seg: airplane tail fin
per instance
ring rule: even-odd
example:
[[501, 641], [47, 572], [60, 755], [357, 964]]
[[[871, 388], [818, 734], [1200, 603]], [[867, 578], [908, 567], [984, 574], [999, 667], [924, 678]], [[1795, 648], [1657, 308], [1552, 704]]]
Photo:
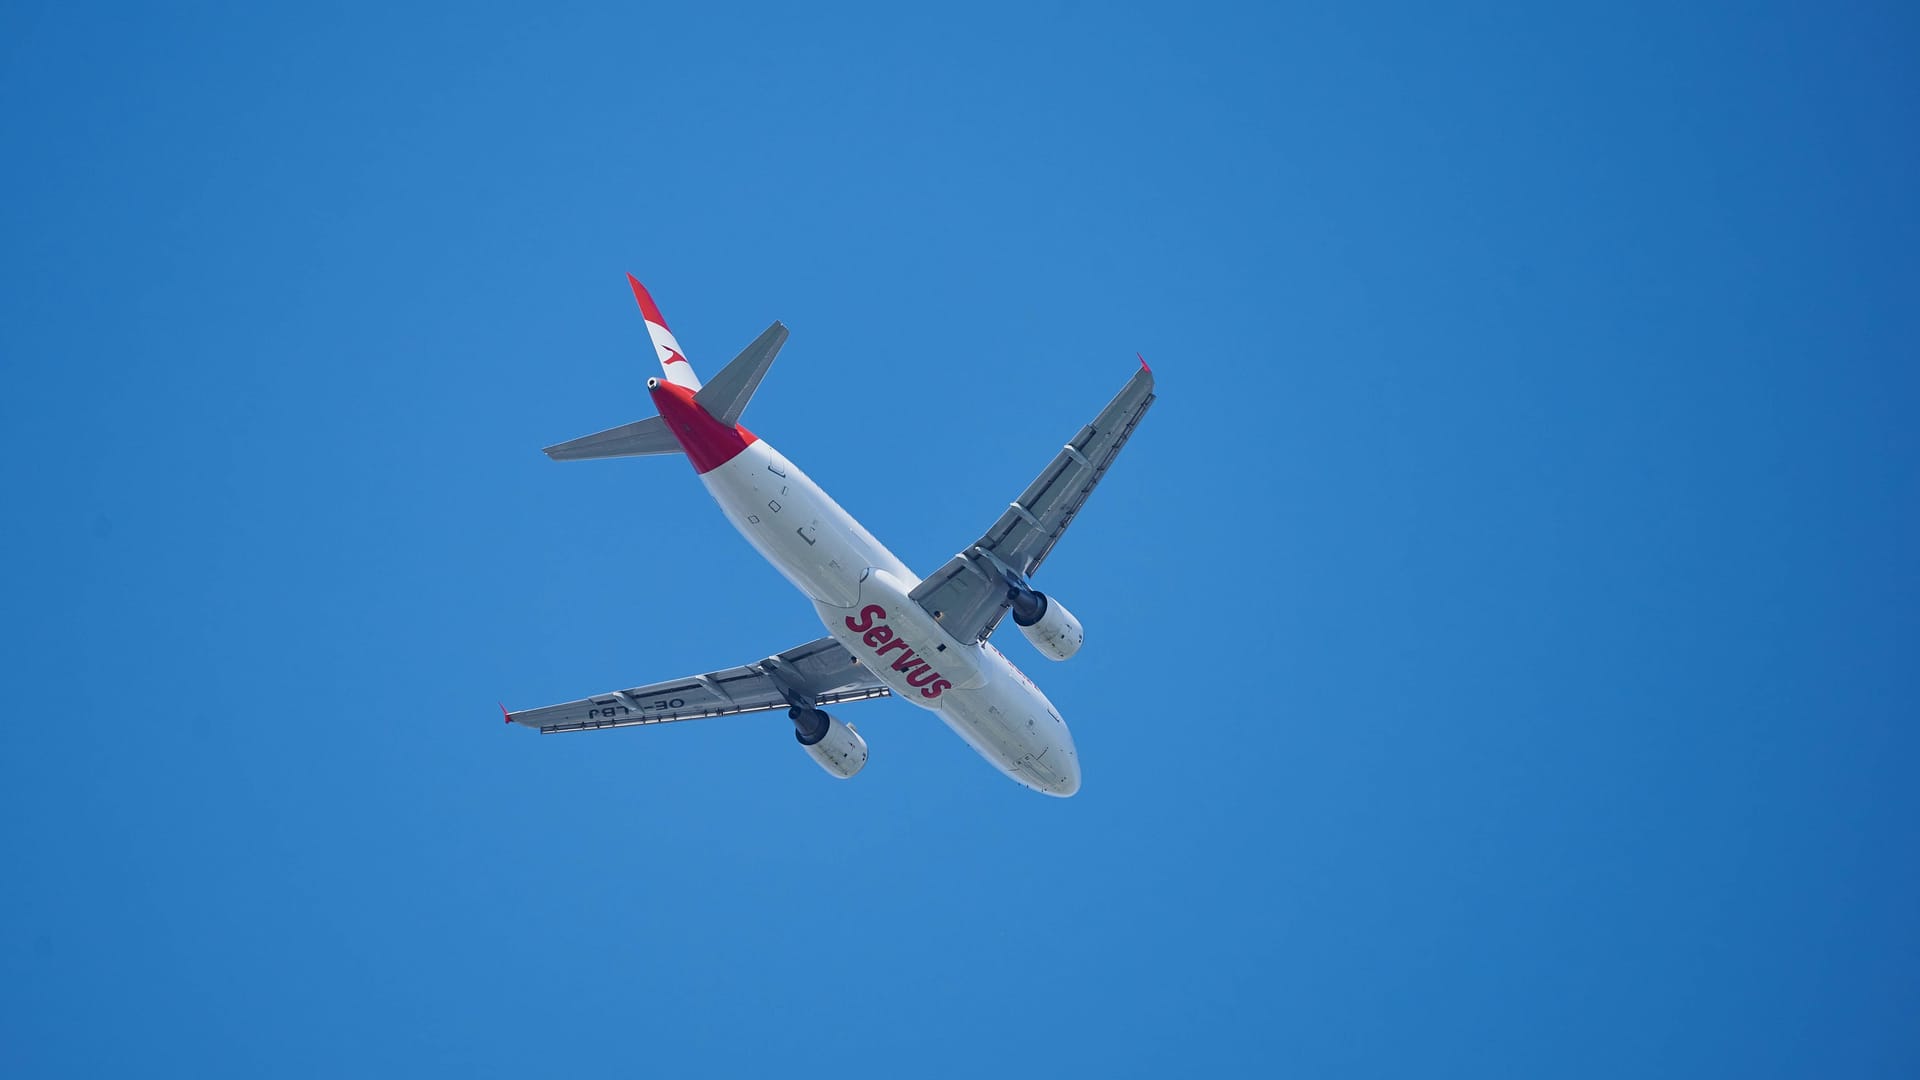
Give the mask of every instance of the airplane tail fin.
[[702, 384], [692, 369], [659, 309], [646, 289], [633, 275], [629, 274], [628, 280], [643, 315], [648, 333], [662, 367], [666, 380], [696, 392], [702, 389]]
[[[718, 373], [713, 382], [703, 387], [684, 356], [653, 299], [642, 284], [629, 273], [628, 278], [667, 381], [692, 391], [693, 402], [724, 427], [733, 428], [789, 335], [785, 326], [776, 321]], [[686, 449], [663, 416], [656, 416], [543, 448], [553, 460], [576, 460], [683, 453]]]

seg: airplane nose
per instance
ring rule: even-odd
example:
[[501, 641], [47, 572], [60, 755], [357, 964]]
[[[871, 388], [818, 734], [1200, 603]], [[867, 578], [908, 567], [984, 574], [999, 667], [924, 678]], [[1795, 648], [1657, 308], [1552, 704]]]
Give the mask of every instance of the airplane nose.
[[1080, 791], [1081, 777], [1077, 758], [1069, 753], [1064, 759], [1061, 766], [1056, 768], [1057, 779], [1046, 793], [1061, 798], [1069, 797]]

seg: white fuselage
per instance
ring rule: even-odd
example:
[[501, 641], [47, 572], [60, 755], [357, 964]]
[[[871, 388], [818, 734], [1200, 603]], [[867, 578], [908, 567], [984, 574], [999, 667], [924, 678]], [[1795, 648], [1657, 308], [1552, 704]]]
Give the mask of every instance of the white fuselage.
[[1021, 785], [1051, 795], [1070, 796], [1080, 787], [1080, 770], [1069, 728], [1042, 692], [991, 644], [958, 642], [906, 594], [921, 580], [795, 465], [762, 440], [755, 439], [728, 461], [699, 475], [730, 521], [769, 562], [811, 600], [827, 629], [900, 698], [934, 713], [977, 752]]

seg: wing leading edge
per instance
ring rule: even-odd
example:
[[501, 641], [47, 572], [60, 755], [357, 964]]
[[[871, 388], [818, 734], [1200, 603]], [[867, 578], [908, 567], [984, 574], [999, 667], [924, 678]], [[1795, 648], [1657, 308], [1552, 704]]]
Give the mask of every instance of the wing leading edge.
[[1143, 360], [1141, 368], [1090, 424], [1082, 428], [980, 539], [916, 585], [909, 596], [937, 619], [959, 642], [977, 641], [989, 636], [1010, 605], [1009, 588], [994, 565], [996, 561], [1022, 577], [1033, 575], [1071, 523], [1155, 399], [1153, 375]]
[[833, 638], [821, 638], [754, 663], [672, 681], [614, 691], [571, 702], [507, 713], [507, 720], [548, 733], [646, 725], [789, 708], [789, 693], [819, 707], [887, 696], [891, 692]]

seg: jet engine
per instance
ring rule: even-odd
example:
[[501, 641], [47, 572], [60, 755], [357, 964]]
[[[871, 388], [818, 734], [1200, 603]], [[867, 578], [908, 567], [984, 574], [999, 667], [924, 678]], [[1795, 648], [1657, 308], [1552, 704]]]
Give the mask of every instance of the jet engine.
[[868, 758], [868, 749], [864, 740], [853, 727], [820, 710], [795, 707], [789, 710], [790, 719], [795, 723], [795, 738], [806, 751], [825, 771], [838, 778], [851, 778], [863, 768]]
[[1061, 604], [1040, 592], [1015, 586], [1012, 596], [1012, 611], [1014, 620], [1028, 640], [1044, 655], [1056, 661], [1066, 660], [1078, 652], [1084, 641], [1084, 630], [1076, 617]]

